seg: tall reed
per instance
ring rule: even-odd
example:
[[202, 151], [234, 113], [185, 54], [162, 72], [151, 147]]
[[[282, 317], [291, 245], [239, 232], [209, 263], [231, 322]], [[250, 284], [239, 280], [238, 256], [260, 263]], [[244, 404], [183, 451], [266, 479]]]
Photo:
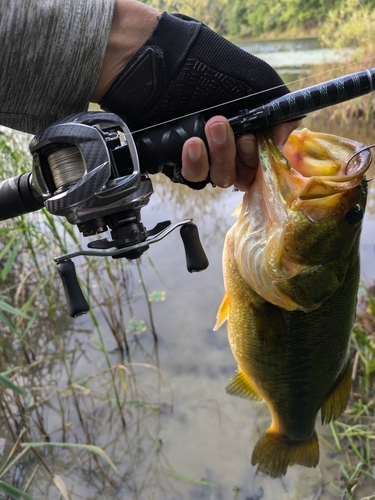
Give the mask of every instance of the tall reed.
[[[165, 385], [158, 364], [155, 328], [152, 315], [152, 300], [141, 278], [141, 268], [120, 260], [92, 259], [78, 261], [77, 269], [83, 290], [91, 306], [90, 315], [74, 321], [67, 317], [65, 299], [53, 259], [58, 255], [82, 245], [77, 231], [62, 219], [40, 212], [0, 223], [0, 403], [0, 436], [4, 441], [3, 460], [0, 464], [0, 490], [14, 498], [55, 498], [60, 493], [65, 500], [85, 483], [84, 498], [113, 498], [113, 491], [132, 490], [140, 493], [149, 487], [147, 482], [153, 474], [163, 474], [164, 460], [158, 444], [159, 418], [161, 405], [160, 392]], [[28, 152], [28, 136], [0, 128], [0, 171], [4, 179], [30, 169], [31, 158]], [[160, 468], [152, 468], [142, 476], [128, 474], [129, 468], [149, 468], [150, 460], [137, 452], [137, 441], [147, 443], [151, 455], [159, 454]], [[136, 318], [134, 303], [140, 299], [145, 300], [146, 318]], [[152, 341], [142, 345], [137, 328]]]

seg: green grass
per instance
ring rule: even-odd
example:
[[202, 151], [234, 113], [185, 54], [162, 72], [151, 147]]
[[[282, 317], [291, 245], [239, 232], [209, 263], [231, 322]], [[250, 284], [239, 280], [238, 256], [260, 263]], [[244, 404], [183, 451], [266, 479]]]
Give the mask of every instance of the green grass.
[[351, 345], [354, 356], [354, 361], [352, 390], [348, 407], [339, 420], [330, 424], [335, 445], [340, 457], [338, 461], [339, 469], [339, 479], [333, 486], [340, 492], [345, 499], [354, 500], [358, 498], [356, 490], [365, 484], [375, 484], [375, 359], [375, 286], [363, 288], [360, 291], [359, 303], [356, 322], [354, 326], [351, 341]]

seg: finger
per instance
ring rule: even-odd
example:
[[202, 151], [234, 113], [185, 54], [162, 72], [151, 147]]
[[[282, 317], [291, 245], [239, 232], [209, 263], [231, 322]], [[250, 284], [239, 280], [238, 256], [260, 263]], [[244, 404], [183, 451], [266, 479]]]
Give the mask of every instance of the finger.
[[244, 164], [249, 168], [253, 169], [257, 168], [258, 164], [258, 158], [257, 143], [255, 135], [251, 134], [247, 134], [237, 138], [236, 142], [237, 152], [239, 157]]
[[296, 121], [282, 123], [271, 128], [271, 133], [273, 138], [278, 145], [282, 149], [286, 142], [291, 132], [302, 124], [302, 120], [294, 120]]
[[[237, 168], [237, 179], [235, 184], [236, 188], [242, 191], [248, 190], [254, 181], [259, 160], [257, 143], [256, 138], [253, 134], [247, 134], [239, 137], [236, 142], [238, 155], [236, 164]], [[272, 136], [281, 149], [287, 140], [291, 132], [301, 124], [301, 120], [294, 120], [296, 121], [283, 123], [275, 126], [271, 128]]]
[[256, 137], [252, 134], [247, 134], [242, 136], [241, 136], [236, 140], [237, 154], [236, 164], [237, 176], [235, 187], [241, 191], [246, 191], [254, 181], [259, 161]]
[[239, 159], [237, 161], [237, 178], [234, 187], [240, 191], [247, 191], [253, 183], [255, 179], [257, 171], [257, 168], [250, 168]]
[[184, 144], [182, 154], [182, 164], [181, 175], [187, 180], [191, 182], [199, 182], [205, 180], [208, 176], [210, 167], [208, 159], [208, 154], [203, 141], [200, 138], [194, 137], [188, 139]]
[[210, 176], [213, 183], [220, 187], [228, 187], [234, 184], [237, 175], [235, 162], [236, 154], [236, 149], [233, 131], [225, 117], [221, 116], [216, 116], [207, 121], [205, 129], [210, 155]]

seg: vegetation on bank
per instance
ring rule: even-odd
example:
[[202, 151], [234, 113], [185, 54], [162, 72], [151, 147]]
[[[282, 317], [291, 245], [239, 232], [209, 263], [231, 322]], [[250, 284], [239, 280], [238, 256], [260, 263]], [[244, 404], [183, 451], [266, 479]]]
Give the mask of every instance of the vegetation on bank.
[[[312, 33], [319, 34], [328, 46], [350, 46], [359, 47], [371, 42], [371, 27], [375, 21], [375, 0], [278, 0], [265, 0], [261, 2], [255, 0], [193, 0], [142, 0], [160, 11], [179, 12], [202, 21], [221, 34], [237, 38], [244, 36], [249, 37], [260, 37], [270, 33], [285, 37], [292, 32], [294, 36], [298, 33], [303, 37]], [[368, 27], [363, 29], [364, 23]]]
[[[170, 468], [163, 456], [157, 435], [162, 404], [171, 405], [172, 395], [161, 398], [161, 390], [165, 385], [158, 367], [157, 343], [142, 344], [137, 338], [147, 330], [147, 338], [156, 338], [151, 304], [164, 300], [164, 292], [148, 292], [142, 280], [141, 267], [121, 259], [92, 259], [77, 268], [83, 290], [90, 304], [90, 313], [84, 322], [73, 322], [67, 317], [66, 302], [53, 258], [73, 248], [80, 248], [80, 242], [73, 227], [61, 218], [37, 212], [3, 222], [0, 230], [0, 499], [34, 500], [41, 498], [85, 499], [112, 498], [116, 491], [138, 491], [139, 495], [150, 484], [158, 484], [159, 467]], [[5, 179], [31, 168], [27, 135], [0, 127], [0, 177]], [[141, 318], [136, 316], [134, 303], [144, 301]], [[149, 456], [139, 452], [140, 442], [148, 448]], [[160, 451], [160, 457], [154, 468], [152, 460]], [[145, 473], [129, 475], [131, 468]], [[153, 378], [143, 383], [149, 372]]]

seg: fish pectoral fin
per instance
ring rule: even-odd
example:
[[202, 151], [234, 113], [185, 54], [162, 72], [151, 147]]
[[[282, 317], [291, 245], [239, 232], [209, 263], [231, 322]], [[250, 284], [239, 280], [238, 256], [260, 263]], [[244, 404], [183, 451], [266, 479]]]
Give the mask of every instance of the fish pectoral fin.
[[304, 442], [298, 442], [290, 441], [283, 436], [272, 430], [268, 430], [259, 440], [254, 448], [251, 461], [252, 465], [258, 465], [257, 471], [262, 472], [274, 478], [281, 477], [286, 474], [288, 466], [299, 464], [308, 467], [316, 467], [319, 461], [319, 445], [317, 435], [315, 431], [310, 439]]
[[333, 420], [337, 419], [344, 411], [348, 403], [351, 387], [351, 381], [353, 364], [351, 360], [350, 360], [339, 382], [323, 402], [321, 409], [321, 418], [322, 424], [328, 423]]
[[239, 367], [236, 375], [234, 375], [225, 389], [228, 394], [237, 396], [257, 401], [259, 402], [263, 400], [254, 387], [249, 376]]
[[231, 215], [238, 218], [240, 214], [242, 206], [242, 201], [236, 208]]
[[287, 328], [280, 308], [270, 303], [265, 303], [262, 309], [257, 310], [254, 316], [256, 319], [256, 329], [258, 337], [268, 348], [282, 352], [285, 347], [285, 343], [288, 337]]
[[217, 317], [215, 325], [213, 329], [215, 331], [219, 329], [222, 325], [228, 318], [229, 314], [229, 299], [227, 293], [225, 293], [222, 301], [220, 305], [218, 310]]

